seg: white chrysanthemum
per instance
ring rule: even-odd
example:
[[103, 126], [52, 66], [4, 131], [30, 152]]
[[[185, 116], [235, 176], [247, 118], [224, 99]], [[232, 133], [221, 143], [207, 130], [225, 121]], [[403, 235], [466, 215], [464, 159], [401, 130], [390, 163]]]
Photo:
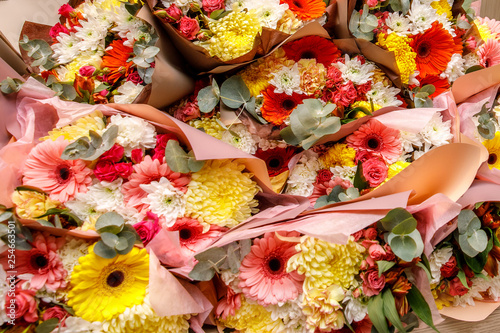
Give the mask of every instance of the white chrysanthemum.
[[84, 201], [81, 201], [82, 197], [78, 198], [78, 195], [83, 193], [78, 193], [75, 197], [75, 199], [66, 202], [65, 205], [73, 213], [79, 218], [87, 224], [93, 224], [92, 221], [95, 221], [102, 213], [96, 211], [93, 206]]
[[124, 5], [114, 7], [116, 8], [113, 17], [115, 25], [111, 30], [118, 33], [121, 38], [125, 40], [124, 45], [126, 46], [133, 47], [135, 42], [143, 37], [147, 43], [151, 40], [151, 35], [148, 28], [143, 21], [133, 15], [130, 14]]
[[74, 32], [69, 35], [65, 33], [60, 33], [56, 38], [58, 42], [53, 44], [51, 47], [54, 52], [54, 57], [59, 64], [65, 64], [70, 62], [74, 59], [79, 55], [81, 51], [78, 46], [79, 38], [75, 37]]
[[237, 124], [230, 127], [230, 130], [223, 132], [221, 140], [222, 141], [227, 143], [249, 154], [254, 154], [257, 149], [257, 145], [253, 138], [251, 133], [248, 130], [245, 125], [241, 124]]
[[239, 287], [240, 280], [239, 277], [239, 272], [235, 274], [236, 273], [232, 273], [230, 269], [226, 269], [221, 271], [220, 277], [224, 283], [232, 289], [236, 294], [241, 293], [242, 293], [242, 291]]
[[385, 22], [388, 27], [389, 28], [387, 32], [388, 34], [392, 33], [396, 33], [398, 35], [402, 36], [410, 34], [410, 20], [403, 15], [402, 16], [399, 12], [395, 12], [389, 14]]
[[347, 291], [347, 292], [343, 301], [344, 307], [344, 314], [345, 318], [348, 323], [358, 322], [364, 319], [367, 314], [367, 305], [362, 303], [356, 298], [353, 297], [351, 291]]
[[465, 61], [460, 54], [453, 54], [451, 59], [447, 66], [447, 69], [442, 73], [440, 75], [441, 78], [447, 78], [450, 83], [454, 82], [457, 78], [465, 74], [464, 66], [465, 62]]
[[82, 8], [82, 13], [83, 17], [90, 21], [93, 20], [96, 24], [96, 28], [107, 30], [113, 23], [113, 15], [114, 11], [112, 9], [113, 7], [109, 6], [109, 1], [95, 1], [91, 2], [87, 1], [78, 8]]
[[442, 14], [437, 16], [437, 22], [441, 23], [444, 29], [449, 32], [452, 37], [456, 37], [456, 34], [451, 21], [450, 21], [445, 13]]
[[288, 144], [284, 141], [280, 140], [270, 140], [254, 135], [253, 137], [254, 139], [257, 143], [259, 148], [265, 151], [269, 149], [282, 148], [286, 148]]
[[5, 311], [5, 301], [7, 293], [8, 293], [9, 287], [7, 283], [7, 277], [6, 273], [1, 265], [0, 266], [0, 325], [1, 325], [9, 320]]
[[464, 63], [464, 70], [466, 70], [474, 66], [478, 66], [480, 64], [480, 60], [479, 56], [475, 53], [470, 53], [464, 56], [463, 55]]
[[287, 302], [281, 305], [278, 304], [274, 305], [273, 304], [266, 307], [266, 309], [271, 313], [271, 317], [273, 321], [282, 320], [285, 326], [285, 332], [294, 333], [307, 333], [306, 323], [307, 317], [302, 311], [301, 305], [303, 300], [303, 294], [301, 294], [295, 299]]
[[409, 13], [408, 18], [411, 23], [411, 30], [412, 34], [424, 33], [423, 32], [431, 27], [433, 22], [438, 20], [438, 16], [436, 10], [429, 5], [423, 4], [419, 1], [413, 1]]
[[294, 66], [290, 67], [283, 66], [282, 68], [273, 74], [273, 78], [268, 82], [275, 87], [274, 93], [284, 93], [291, 96], [293, 92], [300, 94], [304, 93], [300, 90], [300, 74], [297, 63], [295, 63]]
[[186, 199], [183, 192], [174, 187], [167, 178], [163, 177], [158, 181], [154, 181], [149, 184], [141, 184], [140, 187], [149, 194], [141, 201], [149, 206], [150, 211], [162, 218], [162, 227], [171, 227], [177, 218], [184, 216], [186, 208]]
[[277, 23], [282, 17], [288, 8], [289, 8], [287, 3], [281, 4], [279, 0], [244, 0], [244, 6], [249, 10], [254, 10], [254, 13], [263, 27], [267, 27], [272, 29], [276, 29]]
[[[89, 65], [97, 68], [101, 68], [102, 58], [105, 52], [101, 49], [93, 51], [86, 51], [82, 52], [75, 58], [69, 63], [65, 66], [60, 66], [56, 68], [56, 72], [59, 80], [62, 81], [74, 81], [75, 77], [81, 67]], [[96, 88], [99, 84], [96, 79], [95, 84]]]
[[309, 197], [313, 192], [314, 187], [313, 184], [316, 179], [317, 171], [321, 169], [321, 165], [316, 154], [310, 151], [306, 151], [297, 164], [293, 169], [290, 174], [290, 176], [287, 181], [286, 193], [288, 194], [304, 196]]
[[78, 259], [83, 256], [88, 254], [88, 250], [89, 244], [85, 240], [76, 238], [71, 238], [65, 242], [65, 243], [58, 251], [59, 256], [65, 269], [68, 273], [66, 280], [69, 281], [74, 267], [78, 264]]
[[65, 319], [65, 327], [59, 328], [55, 331], [58, 333], [101, 333], [107, 331], [102, 329], [102, 324], [99, 322], [89, 322], [79, 317], [71, 316]]
[[116, 142], [123, 147], [127, 156], [130, 156], [131, 151], [134, 149], [150, 149], [155, 147], [156, 143], [156, 131], [153, 125], [137, 117], [123, 117], [119, 115], [113, 115], [110, 119], [110, 124], [107, 126], [116, 125], [119, 127], [118, 134]]
[[449, 143], [453, 136], [451, 132], [451, 121], [449, 120], [443, 122], [442, 118], [441, 113], [437, 112], [426, 125], [423, 130], [419, 133], [424, 143], [426, 151], [432, 147], [438, 147]]
[[417, 147], [422, 147], [423, 145], [420, 135], [417, 133], [410, 132], [404, 131], [400, 131], [400, 136], [401, 134], [400, 140], [402, 145], [403, 153], [404, 154], [410, 153], [414, 151], [416, 146]]
[[403, 103], [395, 97], [400, 93], [400, 89], [390, 86], [385, 86], [382, 82], [378, 82], [372, 85], [370, 91], [368, 91], [366, 95], [369, 100], [371, 99], [374, 104], [383, 107], [394, 106], [398, 106]]
[[131, 104], [143, 90], [144, 86], [143, 86], [139, 84], [135, 84], [131, 81], [126, 81], [125, 83], [120, 86], [117, 90], [120, 95], [115, 95], [114, 97], [114, 101], [115, 103], [124, 104]]
[[344, 82], [352, 81], [355, 85], [361, 85], [366, 83], [371, 80], [372, 77], [376, 68], [373, 63], [367, 61], [363, 64], [355, 57], [351, 59], [347, 53], [345, 56], [345, 63], [339, 62], [332, 64], [335, 66], [341, 71]]
[[85, 193], [78, 193], [78, 200], [82, 201], [90, 205], [97, 211], [105, 213], [118, 210], [124, 203], [123, 198], [123, 193], [121, 192], [122, 178], [119, 178], [112, 182], [100, 182], [88, 187], [88, 191]]
[[453, 249], [450, 247], [446, 247], [435, 250], [430, 256], [429, 259], [429, 263], [431, 271], [432, 277], [433, 278], [430, 282], [430, 284], [435, 284], [439, 283], [441, 275], [441, 267], [446, 263], [447, 263], [453, 254]]
[[89, 50], [93, 51], [105, 48], [105, 38], [107, 34], [107, 28], [103, 28], [99, 27], [99, 21], [92, 20], [88, 21], [81, 20], [80, 23], [81, 26], [75, 26], [76, 31], [75, 36], [80, 39], [76, 46], [81, 51], [85, 51]]
[[202, 2], [199, 0], [161, 0], [162, 4], [167, 8], [172, 4], [174, 4], [181, 9], [184, 15], [186, 15], [190, 7], [190, 3], [195, 3], [202, 7]]
[[349, 167], [351, 166], [336, 166], [334, 167], [330, 167], [330, 171], [334, 174], [332, 178], [338, 177], [344, 180], [352, 182], [355, 176], [357, 170], [357, 166]]

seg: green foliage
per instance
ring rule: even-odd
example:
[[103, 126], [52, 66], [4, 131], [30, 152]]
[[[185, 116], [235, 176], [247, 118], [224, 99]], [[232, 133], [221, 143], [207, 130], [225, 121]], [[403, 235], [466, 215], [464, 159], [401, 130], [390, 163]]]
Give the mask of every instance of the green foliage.
[[359, 190], [361, 190], [365, 189], [369, 187], [369, 183], [368, 182], [363, 175], [363, 169], [361, 161], [358, 161], [357, 167], [355, 175], [353, 182], [353, 186]]
[[97, 255], [107, 259], [111, 259], [118, 255], [124, 255], [130, 252], [136, 242], [140, 239], [134, 228], [129, 225], [125, 224], [123, 217], [115, 212], [109, 212], [100, 216], [96, 222], [96, 230], [102, 238], [95, 244], [94, 251]]
[[498, 120], [497, 122], [495, 111], [492, 109], [499, 103], [495, 100], [495, 101], [490, 109], [486, 108], [488, 103], [483, 104], [481, 111], [473, 116], [478, 117], [478, 121], [479, 123], [477, 127], [479, 133], [484, 139], [490, 140], [495, 137], [496, 129], [496, 125], [498, 125]]
[[68, 145], [62, 153], [61, 158], [65, 160], [73, 160], [80, 159], [90, 161], [94, 160], [110, 149], [114, 144], [118, 135], [118, 126], [112, 125], [103, 133], [102, 137], [97, 133], [91, 130], [89, 132], [91, 139], [85, 136], [78, 139], [74, 142]]
[[320, 196], [315, 203], [314, 208], [319, 208], [329, 204], [348, 201], [353, 199], [359, 197], [359, 191], [354, 187], [349, 188], [344, 190], [340, 185], [336, 185], [328, 195]]
[[281, 137], [288, 143], [292, 145], [300, 145], [305, 149], [309, 149], [323, 136], [335, 133], [340, 129], [341, 125], [340, 118], [331, 115], [336, 106], [335, 104], [328, 104], [323, 107], [321, 101], [314, 99], [305, 99], [302, 104], [298, 105], [296, 109], [294, 109], [290, 115], [290, 126], [283, 129], [280, 133]]
[[245, 105], [251, 98], [251, 94], [248, 88], [241, 77], [235, 75], [226, 80], [222, 85], [220, 91], [220, 97], [223, 103], [230, 108], [236, 109], [240, 107]]
[[9, 94], [17, 92], [20, 90], [23, 83], [24, 82], [20, 79], [7, 77], [6, 79], [0, 82], [0, 91], [5, 94]]
[[362, 14], [355, 10], [354, 10], [349, 24], [349, 28], [351, 32], [355, 37], [365, 39], [371, 41], [374, 37], [373, 31], [378, 25], [378, 20], [376, 16], [369, 13], [369, 7], [365, 4], [363, 8]]
[[378, 269], [379, 277], [385, 272], [392, 268], [396, 263], [392, 261], [388, 261], [380, 260], [381, 261], [376, 261]]
[[413, 88], [410, 92], [410, 97], [411, 99], [414, 103], [416, 108], [422, 108], [426, 107], [428, 108], [433, 107], [433, 103], [430, 97], [429, 96], [433, 94], [436, 90], [434, 85], [430, 84], [428, 84], [422, 87], [417, 87]]
[[208, 113], [212, 111], [216, 107], [219, 102], [220, 98], [220, 90], [218, 85], [215, 79], [214, 79], [211, 86], [205, 87], [198, 92], [197, 99], [200, 111], [200, 112], [204, 113]]
[[410, 0], [390, 0], [389, 3], [389, 4], [394, 12], [401, 12], [402, 16], [403, 15], [407, 14], [410, 8]]
[[[17, 218], [13, 212], [13, 209], [8, 209], [0, 215], [0, 238], [6, 245], [12, 244], [12, 239], [9, 239], [9, 235], [11, 238], [14, 233], [14, 241], [16, 250], [20, 250], [27, 251], [32, 249], [32, 246], [30, 244], [33, 240], [30, 230], [22, 225]], [[6, 221], [8, 225], [9, 224], [14, 223], [13, 231], [5, 224], [2, 223]]]
[[486, 249], [488, 242], [488, 238], [485, 231], [481, 229], [481, 222], [474, 212], [471, 210], [462, 210], [458, 217], [458, 227], [455, 233], [455, 238], [458, 242], [463, 253], [470, 257], [474, 257]]
[[424, 298], [421, 293], [415, 285], [413, 285], [406, 296], [407, 300], [413, 311], [423, 322], [432, 328], [439, 333], [433, 322], [432, 315], [431, 311], [429, 306]]
[[[160, 51], [159, 47], [154, 46], [158, 38], [159, 37], [153, 34], [152, 38], [148, 41], [142, 38], [134, 43], [133, 50], [135, 56], [131, 60], [140, 68], [147, 69], [151, 67], [151, 63], [154, 63], [155, 57]], [[147, 73], [144, 70], [143, 74]], [[146, 81], [145, 81], [145, 83], [151, 83]], [[140, 77], [144, 80], [143, 76]], [[151, 75], [152, 77], [152, 70]], [[138, 74], [141, 75], [141, 73]]]
[[200, 161], [196, 160], [192, 151], [187, 154], [181, 146], [180, 148], [179, 142], [175, 140], [168, 140], [165, 150], [165, 158], [167, 163], [171, 169], [175, 172], [186, 173], [199, 171], [204, 165], [205, 161]]
[[44, 321], [37, 326], [35, 330], [35, 333], [50, 333], [58, 327], [59, 323], [59, 319], [57, 318], [51, 318], [45, 321]]
[[384, 302], [381, 294], [376, 295], [376, 296], [369, 299], [367, 308], [369, 317], [378, 333], [389, 333], [389, 329], [384, 312]]
[[488, 242], [487, 240], [486, 248], [480, 253], [473, 257], [467, 256], [469, 255], [464, 254], [464, 259], [466, 263], [471, 269], [474, 273], [479, 274], [483, 271], [483, 269], [487, 262], [489, 252], [492, 250], [495, 237], [496, 237], [492, 230], [488, 228], [484, 229], [486, 230], [481, 230], [489, 233]]
[[[59, 219], [59, 216], [63, 216], [68, 222], [68, 223], [77, 227], [81, 226], [84, 222], [76, 215], [70, 210], [66, 208], [62, 209], [56, 208], [51, 208], [41, 215], [34, 218], [41, 219], [44, 217], [51, 216], [53, 216], [55, 220], [55, 225], [51, 225], [60, 228], [62, 228], [62, 226]], [[46, 220], [36, 220], [40, 222], [40, 221], [44, 221]], [[47, 221], [49, 224], [50, 222]]]
[[26, 35], [24, 35], [22, 40], [18, 44], [26, 51], [28, 56], [34, 59], [31, 65], [35, 67], [43, 66], [47, 70], [52, 69], [56, 64], [52, 57], [53, 51], [50, 46], [46, 41], [37, 39], [30, 41]]

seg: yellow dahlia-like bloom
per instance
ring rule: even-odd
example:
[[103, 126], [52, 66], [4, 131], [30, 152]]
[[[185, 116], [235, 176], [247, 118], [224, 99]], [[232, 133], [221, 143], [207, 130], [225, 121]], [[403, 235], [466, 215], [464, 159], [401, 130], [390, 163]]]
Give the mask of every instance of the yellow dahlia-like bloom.
[[157, 315], [151, 306], [149, 299], [149, 293], [147, 293], [143, 303], [126, 309], [124, 312], [114, 317], [110, 320], [102, 323], [104, 331], [111, 333], [134, 333], [138, 332], [145, 333], [167, 332], [172, 333], [187, 333], [189, 330], [189, 323], [190, 315], [180, 315], [161, 317]]
[[252, 10], [248, 12], [241, 11], [237, 12], [235, 11], [218, 20], [213, 20], [209, 21], [209, 28], [214, 35], [209, 41], [208, 50], [211, 56], [215, 56], [219, 58], [223, 61], [228, 61], [239, 57], [250, 51], [253, 47], [255, 38], [262, 30], [259, 20]]
[[347, 146], [346, 144], [337, 143], [332, 147], [323, 155], [318, 159], [324, 168], [328, 168], [338, 166], [349, 166], [351, 167], [356, 165], [354, 159], [356, 154], [356, 150]]
[[226, 327], [233, 328], [242, 333], [276, 333], [285, 331], [285, 327], [281, 319], [273, 320], [271, 317], [271, 312], [267, 311], [263, 306], [256, 303], [248, 303], [242, 295], [241, 298], [241, 307], [235, 311], [234, 315], [228, 315], [225, 319], [219, 318], [219, 321]]
[[416, 58], [416, 54], [409, 45], [411, 38], [404, 36], [400, 36], [395, 33], [392, 33], [388, 35], [380, 33], [378, 37], [378, 41], [377, 45], [379, 45], [390, 51], [394, 52], [397, 64], [400, 71], [402, 83], [404, 84], [408, 84], [410, 75], [412, 75], [416, 71], [417, 67], [415, 59]]
[[487, 140], [483, 141], [483, 145], [488, 149], [489, 155], [487, 162], [490, 169], [497, 168], [495, 169], [500, 169], [500, 131], [497, 131], [494, 138], [490, 140]]
[[316, 59], [302, 59], [298, 61], [298, 65], [300, 76], [300, 87], [303, 92], [309, 95], [312, 95], [319, 90], [323, 89], [326, 83], [326, 70], [323, 64], [316, 62]]
[[244, 221], [254, 213], [258, 212], [257, 206], [259, 202], [254, 198], [260, 189], [256, 182], [251, 179], [253, 174], [244, 171], [245, 167], [244, 165], [235, 161], [227, 160], [213, 160], [206, 162], [203, 168], [198, 172], [193, 173], [191, 182], [188, 185], [188, 190], [186, 194], [186, 216], [196, 219], [203, 224], [213, 224], [225, 227], [233, 227]]
[[278, 21], [277, 26], [277, 30], [288, 34], [292, 34], [296, 32], [299, 28], [301, 28], [303, 24], [301, 20], [296, 16], [294, 12], [288, 9], [287, 9], [281, 19]]
[[221, 138], [222, 140], [222, 135], [225, 131], [223, 127], [216, 120], [220, 118], [218, 114], [215, 116], [210, 118], [206, 118], [196, 119], [189, 121], [189, 125], [195, 128], [199, 129], [203, 129], [205, 133], [220, 140]]
[[453, 9], [452, 8], [448, 2], [448, 0], [439, 0], [432, 2], [431, 5], [432, 8], [436, 9], [438, 15], [446, 14], [446, 15], [448, 19], [452, 19], [453, 17], [451, 9]]
[[[16, 205], [16, 213], [20, 218], [27, 219], [39, 219], [39, 217], [47, 212], [47, 210], [58, 207], [60, 204], [59, 202], [51, 199], [43, 193], [38, 192], [34, 191], [13, 191], [11, 198], [12, 202]], [[43, 219], [48, 220], [47, 216], [42, 218]]]
[[397, 162], [390, 165], [388, 169], [388, 175], [387, 179], [389, 179], [395, 176], [396, 175], [411, 164], [411, 163], [404, 161], [397, 161]]
[[319, 289], [325, 289], [333, 284], [340, 285], [344, 290], [356, 285], [355, 277], [359, 272], [359, 268], [364, 256], [365, 248], [353, 240], [352, 235], [346, 245], [329, 243], [313, 237], [303, 236], [299, 244], [296, 245], [296, 250], [299, 252], [290, 258], [287, 265], [287, 272], [295, 270], [300, 274], [305, 275], [304, 286], [304, 291]]
[[328, 331], [332, 329], [341, 329], [345, 322], [342, 310], [341, 303], [344, 298], [344, 290], [339, 286], [334, 284], [324, 289], [315, 289], [309, 290], [304, 294], [304, 298], [302, 304], [302, 311], [307, 317], [307, 328], [313, 331], [317, 328], [321, 331]]
[[478, 30], [480, 36], [483, 41], [485, 42], [490, 39], [494, 39], [498, 36], [497, 35], [496, 33], [492, 33], [490, 29], [487, 24], [481, 24], [477, 18], [474, 22]]
[[72, 307], [76, 315], [88, 321], [98, 321], [109, 320], [123, 312], [129, 307], [143, 303], [149, 281], [149, 256], [146, 249], [133, 248], [127, 255], [118, 255], [112, 259], [105, 259], [96, 255], [93, 246], [90, 246], [88, 255], [79, 258], [79, 265], [75, 266], [71, 275], [71, 288], [68, 294], [68, 305]]
[[89, 137], [89, 131], [92, 130], [101, 135], [106, 126], [106, 125], [103, 119], [103, 114], [97, 110], [87, 116], [83, 117], [79, 119], [73, 124], [65, 126], [61, 128], [56, 128], [49, 132], [47, 136], [41, 140], [46, 140], [50, 139], [54, 141], [59, 137], [62, 136], [69, 141], [73, 141], [81, 137], [85, 136]]

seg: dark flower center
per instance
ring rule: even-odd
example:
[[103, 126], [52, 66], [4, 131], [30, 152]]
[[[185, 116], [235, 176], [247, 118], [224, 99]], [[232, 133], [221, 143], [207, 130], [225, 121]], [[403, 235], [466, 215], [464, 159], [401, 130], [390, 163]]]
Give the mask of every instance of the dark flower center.
[[485, 67], [488, 68], [490, 67], [490, 60], [488, 57], [485, 61]]
[[70, 169], [68, 167], [61, 165], [57, 167], [56, 172], [56, 176], [58, 180], [60, 183], [64, 183], [68, 181], [72, 173]]
[[293, 100], [289, 99], [285, 99], [282, 103], [281, 105], [285, 110], [290, 111], [288, 110], [292, 110], [296, 107], [296, 103]]
[[496, 163], [498, 158], [496, 154], [492, 153], [493, 154], [489, 154], [488, 160], [488, 164], [492, 164], [491, 165]]
[[302, 3], [298, 1], [294, 1], [293, 3], [296, 7], [301, 8], [302, 8]]
[[301, 54], [301, 59], [315, 59], [316, 57], [316, 55], [310, 50], [306, 51]]
[[431, 52], [431, 46], [429, 42], [425, 41], [419, 44], [417, 48], [417, 52], [418, 56], [424, 58], [428, 56]]
[[270, 168], [274, 169], [280, 167], [282, 163], [282, 160], [277, 157], [273, 157], [273, 158], [269, 160], [268, 165]]
[[38, 270], [38, 269], [42, 269], [46, 267], [47, 266], [49, 261], [48, 260], [45, 255], [40, 253], [31, 257], [31, 263], [32, 267]]
[[379, 146], [379, 141], [375, 138], [370, 138], [367, 142], [367, 146], [371, 149], [377, 149]]
[[269, 268], [272, 273], [277, 273], [281, 271], [282, 267], [281, 261], [277, 258], [273, 258], [269, 260], [268, 265]]
[[114, 271], [107, 276], [106, 282], [108, 285], [109, 286], [115, 288], [119, 286], [124, 282], [125, 277], [124, 272], [116, 270], [118, 271]]
[[190, 239], [192, 235], [191, 230], [187, 229], [182, 229], [180, 230], [179, 231], [179, 236], [182, 240], [186, 240]]

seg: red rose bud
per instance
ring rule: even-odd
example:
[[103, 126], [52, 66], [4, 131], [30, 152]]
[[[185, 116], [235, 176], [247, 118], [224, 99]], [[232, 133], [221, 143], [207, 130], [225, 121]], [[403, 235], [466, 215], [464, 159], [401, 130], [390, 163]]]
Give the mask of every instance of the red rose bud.
[[450, 278], [454, 277], [458, 274], [459, 270], [456, 259], [453, 255], [441, 268], [441, 276], [445, 278]]
[[365, 230], [364, 231], [364, 237], [367, 239], [371, 240], [375, 240], [377, 236], [377, 230], [374, 228], [369, 228]]
[[134, 72], [130, 74], [129, 74], [126, 80], [129, 81], [130, 81], [137, 85], [137, 84], [141, 84], [144, 82], [138, 73], [139, 72]]
[[180, 20], [183, 15], [182, 11], [174, 4], [172, 3], [169, 8], [168, 7], [165, 11], [165, 18], [168, 22], [172, 23], [177, 22]]
[[90, 77], [94, 74], [95, 70], [96, 70], [94, 66], [93, 66], [87, 65], [89, 66], [84, 66], [79, 69], [79, 75], [80, 75], [84, 77]]
[[178, 27], [180, 34], [189, 40], [194, 40], [200, 28], [197, 20], [185, 16], [184, 15], [179, 22], [179, 27]]
[[320, 184], [331, 180], [333, 176], [333, 174], [330, 170], [326, 169], [322, 169], [318, 171], [316, 179], [316, 184]]
[[387, 177], [388, 173], [388, 168], [385, 162], [384, 162], [378, 158], [371, 158], [363, 163], [362, 166], [363, 175], [368, 182], [371, 187], [376, 187], [382, 183]]
[[68, 4], [63, 4], [59, 9], [58, 11], [59, 15], [60, 15], [69, 19], [70, 17], [71, 19], [71, 14], [76, 10]]
[[142, 222], [137, 223], [133, 226], [140, 237], [142, 241], [145, 246], [153, 239], [160, 230], [160, 227], [158, 223], [158, 217], [154, 214], [148, 211], [146, 217]]
[[209, 14], [217, 10], [224, 9], [225, 7], [225, 1], [223, 0], [202, 0], [202, 6], [205, 11]]
[[64, 33], [69, 34], [69, 30], [63, 25], [59, 23], [56, 23], [50, 30], [49, 35], [55, 40], [60, 33]]
[[112, 148], [111, 148], [103, 154], [101, 155], [100, 160], [101, 161], [109, 161], [114, 163], [119, 162], [122, 158], [124, 154], [124, 148], [118, 144], [114, 144]]
[[141, 162], [143, 158], [143, 153], [142, 149], [135, 149], [131, 151], [131, 158], [132, 162], [136, 164]]
[[[449, 284], [449, 291], [448, 293], [452, 296], [461, 296], [466, 295], [469, 289], [463, 285], [459, 278], [455, 277]], [[468, 286], [470, 287], [472, 286], [472, 282], [467, 278], [466, 278]]]
[[112, 182], [118, 178], [118, 175], [112, 162], [105, 160], [101, 161], [99, 161], [94, 169], [94, 174], [99, 181], [103, 181]]
[[383, 289], [386, 283], [384, 275], [379, 276], [377, 269], [373, 269], [366, 272], [361, 273], [361, 275], [363, 282], [362, 286], [364, 294], [367, 296], [374, 296], [379, 294]]

